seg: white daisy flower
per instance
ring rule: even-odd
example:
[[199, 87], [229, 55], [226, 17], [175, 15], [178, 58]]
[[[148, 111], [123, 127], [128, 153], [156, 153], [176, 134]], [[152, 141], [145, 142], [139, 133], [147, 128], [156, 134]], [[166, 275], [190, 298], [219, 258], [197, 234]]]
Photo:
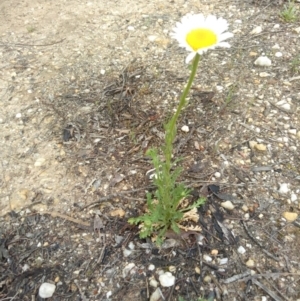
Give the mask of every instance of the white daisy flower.
[[202, 14], [188, 14], [182, 18], [181, 22], [177, 22], [175, 27], [170, 35], [178, 41], [180, 46], [191, 52], [186, 59], [186, 63], [192, 60], [197, 53], [201, 55], [203, 53], [210, 49], [214, 49], [216, 47], [231, 47], [228, 43], [223, 41], [233, 36], [233, 34], [229, 32], [226, 32], [228, 28], [228, 24], [226, 20], [222, 18], [218, 18], [213, 15], [209, 15], [206, 17]]

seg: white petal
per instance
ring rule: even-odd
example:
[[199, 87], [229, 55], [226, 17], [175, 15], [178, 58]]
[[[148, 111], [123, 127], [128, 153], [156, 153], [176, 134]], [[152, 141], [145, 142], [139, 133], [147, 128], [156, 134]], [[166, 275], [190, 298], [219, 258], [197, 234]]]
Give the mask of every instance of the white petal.
[[220, 42], [220, 44], [219, 42], [217, 46], [219, 47], [230, 48], [231, 47], [229, 43], [225, 42]]
[[225, 32], [227, 33], [224, 33], [220, 35], [219, 34], [219, 39], [217, 40], [221, 42], [229, 38], [233, 37], [233, 34], [229, 32]]
[[196, 53], [197, 52], [191, 52], [186, 58], [185, 63], [186, 61], [186, 65], [187, 64], [195, 57]]

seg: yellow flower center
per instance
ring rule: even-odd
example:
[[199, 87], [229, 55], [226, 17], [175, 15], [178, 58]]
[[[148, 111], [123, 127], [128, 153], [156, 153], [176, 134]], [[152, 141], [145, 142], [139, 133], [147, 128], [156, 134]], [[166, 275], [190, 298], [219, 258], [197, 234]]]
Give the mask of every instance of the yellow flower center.
[[212, 30], [203, 28], [198, 28], [200, 29], [195, 29], [190, 31], [187, 35], [186, 38], [186, 42], [191, 46], [194, 51], [211, 46], [217, 43], [217, 37], [215, 33]]

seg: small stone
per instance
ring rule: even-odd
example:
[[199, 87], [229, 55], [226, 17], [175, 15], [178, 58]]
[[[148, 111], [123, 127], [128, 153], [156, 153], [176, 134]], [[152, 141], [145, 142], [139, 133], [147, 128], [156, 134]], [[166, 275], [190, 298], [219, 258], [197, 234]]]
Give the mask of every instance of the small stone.
[[183, 125], [185, 126], [182, 126], [181, 130], [184, 132], [187, 132], [185, 133], [189, 132], [189, 127], [187, 125]]
[[150, 286], [155, 287], [159, 286], [158, 285], [158, 282], [153, 278], [149, 281]]
[[288, 111], [291, 110], [291, 105], [288, 103], [286, 103], [282, 105], [281, 108]]
[[266, 72], [263, 72], [259, 73], [259, 76], [262, 78], [269, 77], [270, 75], [270, 74]]
[[197, 266], [196, 265], [195, 270], [196, 274], [199, 274], [200, 276], [201, 271], [199, 267]]
[[128, 247], [130, 250], [134, 250], [135, 248], [135, 246], [133, 242], [131, 242], [133, 241], [129, 242]]
[[258, 34], [262, 32], [262, 27], [260, 26], [255, 27], [250, 33], [251, 34], [255, 35], [253, 34]]
[[275, 29], [276, 29], [280, 28], [280, 24], [276, 24], [272, 27]]
[[213, 256], [217, 256], [218, 254], [218, 250], [217, 249], [213, 249], [212, 251], [211, 249], [211, 255]]
[[101, 75], [104, 75], [106, 71], [103, 69], [101, 69], [100, 72]]
[[15, 117], [18, 119], [19, 119], [23, 116], [22, 115], [21, 113], [17, 113]]
[[290, 199], [293, 203], [294, 202], [297, 200], [297, 195], [294, 193], [292, 193]]
[[253, 268], [255, 265], [254, 261], [251, 259], [250, 259], [246, 262], [246, 266], [250, 268]]
[[249, 141], [249, 146], [252, 150], [256, 148], [255, 147], [258, 143], [255, 141]]
[[270, 59], [268, 57], [264, 56], [262, 56], [258, 57], [255, 61], [254, 64], [260, 66], [267, 66], [267, 67], [272, 65], [272, 63]]
[[109, 299], [111, 297], [112, 293], [112, 291], [108, 291], [106, 294], [106, 298]]
[[204, 277], [203, 280], [204, 282], [209, 283], [210, 283], [212, 279], [210, 279], [212, 278], [208, 275]]
[[288, 132], [293, 135], [296, 135], [297, 134], [297, 130], [295, 129], [289, 129]]
[[154, 42], [157, 38], [158, 37], [154, 35], [150, 35], [149, 37], [148, 35], [148, 39], [150, 42]]
[[284, 183], [280, 184], [280, 186], [278, 192], [281, 194], [285, 194], [289, 192], [289, 185], [287, 183]]
[[166, 272], [162, 274], [159, 277], [160, 284], [164, 287], [169, 287], [174, 285], [175, 283], [175, 276], [173, 276], [170, 272]]
[[206, 262], [211, 262], [212, 261], [212, 257], [208, 256], [210, 255], [205, 254], [204, 253], [203, 258]]
[[116, 217], [124, 217], [125, 215], [125, 211], [123, 209], [119, 208], [120, 209], [116, 209], [109, 212], [110, 216], [114, 217], [118, 216]]
[[281, 215], [289, 222], [292, 222], [296, 220], [298, 218], [298, 214], [294, 212], [285, 212]]
[[135, 264], [134, 263], [130, 263], [126, 265], [122, 272], [123, 279], [124, 278], [126, 278], [129, 274], [135, 267]]
[[242, 209], [244, 212], [248, 212], [249, 211], [249, 207], [248, 209], [247, 205], [244, 204], [242, 207]]
[[42, 298], [51, 298], [53, 295], [55, 291], [56, 287], [54, 284], [45, 282], [40, 286], [39, 291], [39, 296]]
[[243, 254], [245, 254], [246, 250], [243, 246], [241, 246], [237, 249], [238, 253]]
[[127, 29], [130, 31], [134, 31], [136, 29], [132, 26], [128, 26]]
[[282, 57], [284, 55], [280, 52], [276, 52], [275, 55], [277, 57]]
[[156, 301], [163, 300], [162, 297], [163, 299], [163, 295], [160, 289], [161, 288], [157, 288], [151, 295], [149, 300], [152, 301]]
[[176, 267], [174, 266], [169, 266], [168, 270], [170, 271], [168, 272], [174, 272], [172, 273], [176, 272]]
[[222, 258], [219, 260], [219, 264], [221, 265], [224, 265], [228, 263], [228, 258]]
[[300, 27], [296, 27], [298, 28], [294, 28], [294, 31], [299, 34], [300, 34]]
[[297, 134], [297, 138], [300, 139], [300, 131], [298, 131]]
[[125, 248], [123, 250], [123, 255], [124, 257], [128, 257], [134, 252], [132, 250]]
[[235, 207], [231, 201], [224, 201], [226, 202], [222, 202], [221, 205], [222, 207], [228, 210], [233, 210]]
[[39, 167], [45, 165], [46, 161], [46, 159], [42, 157], [41, 157], [39, 158], [38, 158], [34, 164], [35, 167]]
[[259, 151], [266, 151], [267, 150], [267, 146], [261, 143], [259, 143], [255, 145], [255, 149]]
[[221, 173], [219, 172], [217, 172], [213, 175], [217, 178], [220, 178], [221, 177]]
[[151, 264], [148, 266], [148, 270], [151, 271], [155, 270], [155, 265]]

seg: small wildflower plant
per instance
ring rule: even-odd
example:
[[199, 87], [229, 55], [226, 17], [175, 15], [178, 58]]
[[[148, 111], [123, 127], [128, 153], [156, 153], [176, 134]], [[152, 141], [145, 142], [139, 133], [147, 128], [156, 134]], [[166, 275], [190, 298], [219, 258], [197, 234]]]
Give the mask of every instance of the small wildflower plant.
[[180, 159], [172, 159], [173, 147], [173, 143], [177, 133], [177, 122], [181, 112], [186, 105], [186, 99], [196, 74], [201, 55], [208, 50], [218, 47], [230, 47], [226, 40], [234, 35], [231, 33], [227, 32], [228, 24], [226, 20], [212, 15], [205, 16], [202, 14], [188, 14], [181, 19], [176, 25], [172, 31], [171, 36], [178, 41], [179, 45], [187, 50], [189, 53], [185, 61], [187, 64], [192, 61], [191, 72], [188, 82], [181, 96], [175, 113], [165, 126], [165, 140], [162, 149], [162, 156], [159, 156], [159, 152], [156, 148], [148, 150], [147, 155], [151, 158], [156, 172], [153, 178], [156, 189], [155, 194], [147, 193], [147, 208], [146, 213], [138, 217], [130, 218], [128, 223], [140, 225], [140, 237], [145, 238], [152, 235], [156, 235], [156, 241], [159, 246], [162, 243], [168, 230], [171, 229], [177, 233], [180, 233], [180, 223], [191, 210], [194, 212], [196, 207], [198, 207], [204, 203], [205, 199], [201, 198], [190, 205], [182, 205], [189, 196], [191, 191], [182, 183], [178, 183], [178, 178], [183, 170], [178, 165]]
[[299, 13], [294, 0], [290, 0], [287, 2], [289, 3], [284, 5], [284, 9], [279, 13], [280, 17], [286, 22], [291, 22], [289, 23], [296, 22], [299, 16]]

